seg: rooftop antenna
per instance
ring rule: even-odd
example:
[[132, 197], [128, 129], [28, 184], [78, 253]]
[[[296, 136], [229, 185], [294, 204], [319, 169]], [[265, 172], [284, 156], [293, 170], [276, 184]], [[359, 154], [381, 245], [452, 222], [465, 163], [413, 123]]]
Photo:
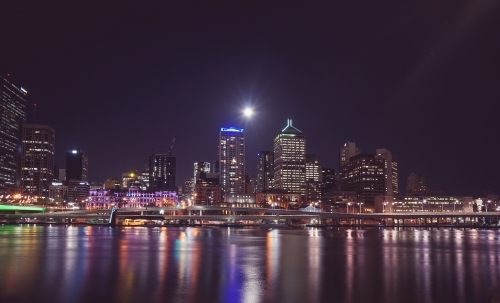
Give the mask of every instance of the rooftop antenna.
[[176, 139], [175, 135], [172, 142], [172, 143], [169, 149], [169, 156], [173, 155], [172, 154], [173, 147]]

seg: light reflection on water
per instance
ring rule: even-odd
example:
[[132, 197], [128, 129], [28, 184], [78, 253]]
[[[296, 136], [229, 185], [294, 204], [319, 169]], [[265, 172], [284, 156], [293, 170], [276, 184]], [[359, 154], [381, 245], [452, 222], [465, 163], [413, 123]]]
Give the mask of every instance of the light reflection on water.
[[379, 229], [363, 230], [338, 228], [330, 230], [306, 229], [302, 230], [206, 228], [79, 227], [47, 226], [0, 226], [0, 302], [256, 302], [500, 302], [500, 230], [459, 230]]

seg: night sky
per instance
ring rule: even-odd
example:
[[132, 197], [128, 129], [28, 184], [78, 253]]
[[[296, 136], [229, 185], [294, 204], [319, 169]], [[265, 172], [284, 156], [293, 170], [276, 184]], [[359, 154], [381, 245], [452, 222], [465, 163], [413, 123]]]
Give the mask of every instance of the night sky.
[[[339, 148], [347, 141], [354, 141], [365, 153], [374, 153], [376, 148], [388, 148], [399, 159], [400, 187], [404, 191], [410, 172], [426, 177], [430, 189], [442, 189], [447, 194], [476, 195], [486, 192], [500, 193], [499, 119], [500, 83], [500, 1], [319, 1], [314, 5], [249, 1], [216, 2], [212, 5], [193, 1], [142, 1], [132, 4], [121, 1], [7, 1], [0, 4], [0, 73], [11, 73], [11, 81], [28, 90], [29, 122], [33, 122], [32, 104], [37, 103], [36, 123], [51, 125], [56, 131], [56, 165], [65, 168], [65, 154], [68, 149], [81, 148], [88, 153], [90, 181], [101, 181], [134, 168], [144, 169], [150, 153], [168, 149], [175, 135], [174, 153], [177, 157], [178, 186], [192, 174], [193, 162], [216, 160], [219, 128], [232, 126], [246, 128], [247, 173], [255, 174], [258, 150], [272, 150], [274, 137], [285, 127], [287, 118], [307, 135], [307, 152], [321, 156], [323, 166], [338, 169]], [[247, 122], [240, 113], [245, 105], [252, 105], [258, 114]]]

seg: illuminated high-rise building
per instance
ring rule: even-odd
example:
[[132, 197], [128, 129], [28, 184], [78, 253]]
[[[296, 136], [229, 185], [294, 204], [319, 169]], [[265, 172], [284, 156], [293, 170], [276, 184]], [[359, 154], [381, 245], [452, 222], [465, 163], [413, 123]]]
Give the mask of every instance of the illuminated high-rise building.
[[358, 197], [357, 200], [366, 204], [364, 206], [373, 206], [375, 196], [381, 195], [385, 195], [385, 182], [384, 171], [385, 163], [384, 159], [375, 157], [375, 154], [364, 154], [362, 153], [350, 158], [344, 170], [345, 173], [342, 180], [342, 190], [347, 191], [355, 191]]
[[66, 159], [66, 181], [68, 182], [72, 180], [88, 181], [88, 159], [85, 151], [81, 150], [74, 149], [67, 152]]
[[52, 127], [44, 125], [24, 124], [22, 128], [22, 146], [21, 169], [21, 189], [23, 193], [43, 197], [49, 197], [49, 188], [53, 180], [54, 172], [55, 133]]
[[150, 156], [149, 175], [149, 182], [150, 190], [176, 191], [176, 157], [169, 152], [159, 152]]
[[0, 195], [13, 193], [18, 187], [21, 150], [21, 126], [26, 120], [26, 102], [27, 91], [22, 88], [17, 86], [12, 83], [9, 77], [5, 78], [0, 75]]
[[194, 173], [195, 183], [196, 181], [196, 177], [197, 173], [210, 173], [210, 162], [195, 162], [194, 165]]
[[220, 183], [225, 199], [232, 195], [239, 195], [245, 193], [245, 141], [244, 130], [231, 127], [229, 128], [221, 128], [219, 135], [219, 169]]
[[287, 126], [278, 134], [274, 140], [274, 189], [280, 189], [285, 190], [291, 193], [298, 193], [305, 197], [306, 189], [306, 135], [293, 126], [291, 120], [288, 120]]
[[313, 154], [307, 154], [306, 157], [306, 181], [321, 182], [322, 182], [322, 172], [320, 158], [316, 156]]
[[195, 178], [188, 178], [186, 179], [185, 180], [183, 190], [184, 195], [183, 195], [186, 200], [191, 199], [192, 199], [194, 195], [195, 185]]
[[149, 169], [144, 171], [139, 171], [138, 169], [135, 169], [122, 173], [122, 177], [120, 186], [119, 187], [123, 189], [131, 188], [133, 187], [138, 188], [142, 191], [147, 191], [149, 187]]
[[343, 188], [347, 175], [349, 159], [359, 154], [360, 154], [360, 150], [356, 145], [354, 142], [347, 142], [340, 148], [339, 167], [339, 179], [340, 187]]
[[306, 198], [308, 202], [316, 202], [321, 200], [322, 196], [322, 171], [321, 167], [320, 158], [312, 154], [306, 154]]
[[353, 191], [357, 192], [358, 200], [371, 208], [374, 204], [374, 198], [379, 195], [386, 196], [396, 195], [399, 193], [398, 182], [398, 169], [397, 160], [387, 149], [377, 149], [375, 154], [360, 154], [350, 157], [345, 167], [345, 173], [342, 182], [342, 190]]
[[273, 185], [274, 167], [274, 156], [273, 152], [269, 151], [261, 151], [258, 155], [257, 169], [256, 186], [256, 191], [257, 193], [265, 191], [272, 189]]

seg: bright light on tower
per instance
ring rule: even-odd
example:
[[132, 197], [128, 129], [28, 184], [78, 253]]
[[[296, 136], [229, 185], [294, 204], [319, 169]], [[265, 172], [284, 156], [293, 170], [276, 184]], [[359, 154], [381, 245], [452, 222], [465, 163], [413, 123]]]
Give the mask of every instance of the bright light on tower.
[[249, 108], [245, 108], [243, 112], [243, 113], [245, 117], [249, 117], [253, 115], [253, 109], [248, 107]]

